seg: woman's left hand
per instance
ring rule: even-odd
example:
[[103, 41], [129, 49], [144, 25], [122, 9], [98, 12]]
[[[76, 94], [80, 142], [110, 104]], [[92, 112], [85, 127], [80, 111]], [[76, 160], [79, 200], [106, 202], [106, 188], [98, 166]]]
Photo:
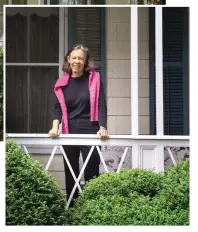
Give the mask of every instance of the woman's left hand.
[[108, 132], [107, 132], [106, 128], [105, 128], [101, 126], [98, 132], [97, 131], [98, 138], [104, 140], [109, 138]]

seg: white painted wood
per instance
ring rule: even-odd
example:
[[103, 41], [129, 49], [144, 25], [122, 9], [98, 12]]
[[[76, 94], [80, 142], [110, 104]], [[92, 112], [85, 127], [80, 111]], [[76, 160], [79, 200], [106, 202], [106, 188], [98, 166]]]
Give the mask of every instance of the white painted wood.
[[61, 150], [66, 162], [71, 173], [74, 180], [77, 184], [77, 186], [80, 192], [82, 192], [82, 191], [81, 187], [77, 181], [77, 179], [73, 170], [70, 163], [64, 150], [62, 146], [60, 146]]
[[169, 147], [168, 146], [167, 150], [174, 165], [176, 165], [176, 162], [172, 153]]
[[106, 172], [108, 173], [109, 172], [106, 164], [102, 154], [100, 150], [99, 146], [96, 146], [98, 153], [100, 157], [100, 159], [103, 165]]
[[189, 136], [149, 136], [151, 135], [146, 136], [142, 136], [120, 135], [110, 135], [110, 139], [106, 140], [99, 140], [95, 134], [84, 135], [82, 134], [76, 134], [60, 135], [57, 139], [49, 138], [48, 134], [7, 134], [7, 138], [11, 138], [17, 142], [18, 144], [29, 145], [33, 147], [37, 146], [38, 148], [46, 146], [77, 145], [81, 145], [112, 146], [122, 146], [149, 145], [158, 146], [163, 145], [161, 146], [189, 147]]
[[[54, 157], [58, 147], [63, 155], [75, 182], [75, 186], [74, 187], [67, 203], [67, 209], [69, 206], [76, 188], [78, 187], [79, 191], [83, 192], [79, 183], [88, 162], [88, 161], [92, 154], [94, 147], [96, 146], [102, 163], [106, 172], [109, 172], [106, 164], [102, 154], [98, 146], [126, 146], [122, 157], [120, 162], [118, 166], [117, 172], [119, 172], [128, 151], [128, 147], [132, 146], [132, 168], [154, 169], [155, 172], [164, 172], [164, 146], [185, 147], [189, 147], [189, 136], [143, 136], [111, 135], [109, 140], [104, 141], [97, 138], [97, 135], [91, 135], [93, 134], [85, 135], [74, 134], [62, 135], [55, 139], [48, 138], [48, 134], [8, 134], [7, 137], [12, 139], [17, 143], [21, 145], [26, 153], [29, 154], [28, 150], [33, 150], [35, 146], [38, 149], [55, 146], [45, 168], [48, 169]], [[83, 165], [78, 177], [76, 177], [62, 146], [63, 145], [87, 145], [92, 146], [89, 153], [87, 158]], [[43, 151], [39, 150], [39, 154], [44, 154]], [[172, 154], [169, 149], [170, 156]]]
[[6, 66], [59, 66], [59, 63], [30, 63], [26, 62], [28, 63], [6, 63]]
[[118, 173], [118, 171], [119, 173], [122, 166], [127, 153], [129, 147], [126, 147], [123, 154], [118, 167], [116, 172]]
[[158, 172], [164, 172], [164, 145], [161, 144], [161, 145], [156, 146], [155, 151], [156, 155], [155, 153], [155, 165], [156, 163], [155, 167], [155, 171]]
[[156, 164], [155, 161], [155, 150], [156, 146], [140, 146], [139, 149], [139, 168], [146, 169], [155, 169]]
[[163, 49], [162, 30], [162, 7], [156, 7], [155, 10], [155, 57], [156, 77], [156, 124], [156, 134], [159, 135], [163, 135], [164, 133], [164, 120], [163, 101]]
[[77, 179], [71, 193], [67, 202], [67, 204], [66, 208], [68, 209], [69, 206], [74, 194], [78, 184], [83, 174], [89, 160], [92, 154], [95, 147], [96, 146], [92, 146], [88, 154], [84, 163]]
[[131, 7], [131, 133], [133, 136], [137, 136], [139, 133], [139, 129], [138, 110], [138, 8], [136, 7]]
[[133, 144], [132, 147], [132, 168], [139, 168], [139, 146], [137, 144]]
[[92, 5], [91, 0], [87, 0], [87, 5], [91, 5], [91, 3]]
[[22, 145], [23, 148], [26, 154], [30, 154], [29, 153], [26, 146], [24, 145]]
[[40, 5], [41, 5], [41, 0], [37, 0], [37, 4]]
[[65, 21], [64, 27], [65, 25], [64, 30], [64, 42], [65, 40], [64, 49], [64, 56], [66, 54], [69, 48], [68, 43], [68, 32], [69, 34], [68, 27], [68, 8], [66, 7], [64, 7], [64, 16], [65, 14], [64, 23]]
[[48, 170], [53, 158], [54, 158], [55, 153], [57, 149], [57, 146], [55, 146], [49, 159], [45, 168], [45, 170]]
[[62, 66], [64, 58], [64, 51], [65, 49], [64, 50], [65, 38], [65, 32], [64, 34], [65, 30], [64, 31], [65, 23], [65, 15], [64, 8], [60, 7], [59, 8], [59, 76], [60, 78], [63, 74], [62, 70]]

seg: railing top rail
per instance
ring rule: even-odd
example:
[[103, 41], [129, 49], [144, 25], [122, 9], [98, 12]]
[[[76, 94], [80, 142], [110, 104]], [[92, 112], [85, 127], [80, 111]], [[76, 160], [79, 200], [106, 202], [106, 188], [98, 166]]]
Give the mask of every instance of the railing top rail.
[[[172, 136], [174, 135], [169, 136], [165, 135], [161, 136], [155, 135], [141, 135], [137, 136], [129, 135], [109, 135], [110, 139], [122, 139], [141, 140], [174, 140], [189, 140], [190, 138], [190, 136]], [[8, 132], [7, 137], [14, 138], [49, 138], [49, 135], [47, 134], [36, 134], [32, 133], [24, 134], [17, 134], [9, 133]], [[97, 135], [95, 134], [62, 134], [57, 138], [64, 138], [87, 139], [97, 139]]]
[[17, 143], [25, 145], [40, 145], [38, 146], [47, 145], [52, 145], [56, 146], [67, 145], [88, 145], [111, 146], [130, 146], [137, 145], [142, 146], [140, 145], [149, 146], [157, 146], [159, 145], [164, 146], [189, 147], [189, 136], [155, 136], [147, 135], [149, 136], [143, 135], [139, 136], [125, 135], [110, 135], [110, 139], [106, 140], [101, 140], [97, 139], [97, 135], [93, 134], [73, 134], [61, 135], [55, 139], [49, 138], [48, 134], [7, 134], [7, 137], [12, 139], [16, 141]]

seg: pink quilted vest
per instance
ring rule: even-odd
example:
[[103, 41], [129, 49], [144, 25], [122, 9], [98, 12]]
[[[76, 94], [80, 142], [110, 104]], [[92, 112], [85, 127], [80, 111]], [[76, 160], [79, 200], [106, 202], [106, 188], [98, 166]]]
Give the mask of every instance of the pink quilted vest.
[[[98, 72], [92, 71], [91, 73], [90, 71], [89, 81], [90, 101], [90, 121], [98, 121], [98, 105], [100, 86], [100, 76]], [[69, 80], [70, 76], [67, 72], [63, 77], [59, 78], [56, 83], [54, 89], [54, 91], [60, 103], [61, 108], [62, 112], [62, 133], [64, 134], [69, 134], [68, 123], [67, 107], [66, 105], [63, 92], [62, 91], [61, 87], [67, 85]]]

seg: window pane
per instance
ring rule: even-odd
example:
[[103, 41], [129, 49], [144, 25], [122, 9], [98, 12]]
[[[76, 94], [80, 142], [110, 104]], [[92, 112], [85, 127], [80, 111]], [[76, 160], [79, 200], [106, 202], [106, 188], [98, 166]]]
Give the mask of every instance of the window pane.
[[[46, 9], [45, 8], [41, 8], [39, 12], [39, 14], [35, 13], [30, 16], [30, 62], [35, 62], [54, 63], [58, 63], [59, 61], [59, 9], [57, 8], [49, 8], [47, 13], [41, 11], [46, 11]], [[37, 12], [36, 9], [35, 12]]]
[[12, 16], [7, 15], [6, 18], [6, 61], [9, 62], [15, 62], [13, 63], [20, 62], [27, 62], [27, 16], [24, 16], [20, 14], [16, 14]]
[[9, 133], [26, 133], [28, 132], [27, 128], [27, 115], [28, 117], [27, 106], [27, 67], [6, 67], [6, 132]]
[[[52, 124], [52, 110], [54, 102], [53, 93], [54, 85], [57, 79], [58, 75], [58, 67], [13, 67], [10, 66], [6, 68], [6, 133], [48, 133]], [[28, 68], [30, 73], [29, 82], [28, 79]]]
[[34, 67], [30, 68], [30, 84], [29, 88], [30, 98], [30, 132], [28, 133], [48, 133], [51, 128], [52, 124], [52, 110], [54, 102], [54, 98], [53, 93], [54, 85], [57, 79], [58, 75], [58, 67]]

